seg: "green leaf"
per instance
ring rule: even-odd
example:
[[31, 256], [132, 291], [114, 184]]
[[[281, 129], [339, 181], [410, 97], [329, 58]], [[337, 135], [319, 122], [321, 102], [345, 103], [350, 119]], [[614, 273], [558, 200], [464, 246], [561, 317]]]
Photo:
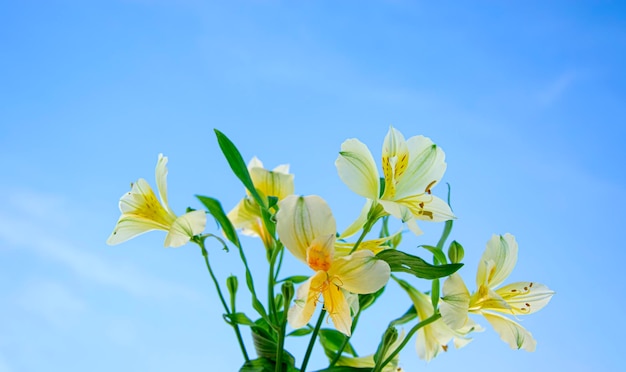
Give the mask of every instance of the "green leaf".
[[[273, 335], [263, 326], [257, 325], [251, 326], [253, 342], [258, 356], [272, 360], [276, 360], [277, 343]], [[295, 365], [295, 359], [287, 350], [283, 350], [283, 363], [286, 363], [291, 366]]]
[[381, 296], [384, 291], [386, 287], [386, 286], [383, 287], [374, 293], [366, 294], [360, 294], [358, 300], [359, 298], [359, 307], [361, 312], [363, 311], [375, 303], [376, 300]]
[[[320, 343], [323, 345], [324, 351], [328, 358], [332, 361], [337, 353], [337, 352], [347, 337], [342, 333], [334, 329], [320, 329], [318, 334]], [[349, 342], [348, 342], [343, 351], [352, 355], [356, 357], [357, 353]]]
[[299, 275], [295, 275], [297, 276], [292, 276], [282, 279], [276, 282], [279, 283], [289, 281], [290, 281], [295, 284], [298, 284], [303, 282], [309, 279], [309, 276]]
[[234, 173], [240, 180], [258, 204], [265, 209], [266, 204], [257, 191], [250, 176], [247, 166], [242, 157], [240, 152], [228, 137], [218, 130], [216, 128], [215, 131], [219, 145], [231, 168]]
[[426, 249], [433, 254], [435, 258], [439, 263], [443, 263], [443, 264], [447, 263], [447, 261], [445, 255], [442, 250], [441, 250], [436, 247], [428, 245], [421, 245], [418, 247], [422, 247]]
[[[275, 372], [276, 368], [276, 364], [275, 361], [270, 359], [261, 357], [257, 359], [251, 360], [247, 362], [240, 368], [239, 372]], [[280, 371], [291, 372], [298, 372], [298, 371], [293, 364], [284, 363]]]
[[427, 279], [435, 279], [451, 275], [463, 266], [463, 264], [452, 264], [435, 266], [428, 263], [419, 257], [413, 256], [401, 251], [395, 250], [383, 250], [376, 255], [376, 258], [383, 260], [389, 264], [392, 272], [404, 272], [412, 274], [420, 278]]
[[235, 229], [224, 211], [219, 201], [213, 198], [205, 196], [196, 195], [200, 202], [206, 207], [210, 214], [214, 217], [216, 221], [221, 227], [229, 241], [230, 241], [237, 246], [239, 246], [239, 241], [238, 236]]
[[390, 326], [396, 326], [408, 323], [417, 317], [417, 313], [415, 308], [412, 304], [404, 315], [394, 320], [390, 323]]
[[292, 336], [296, 337], [303, 336], [310, 334], [313, 332], [313, 328], [311, 327], [306, 327], [308, 328], [303, 328], [297, 329], [286, 335], [288, 336]]
[[239, 313], [224, 314], [224, 318], [229, 322], [251, 326], [256, 324], [243, 313]]

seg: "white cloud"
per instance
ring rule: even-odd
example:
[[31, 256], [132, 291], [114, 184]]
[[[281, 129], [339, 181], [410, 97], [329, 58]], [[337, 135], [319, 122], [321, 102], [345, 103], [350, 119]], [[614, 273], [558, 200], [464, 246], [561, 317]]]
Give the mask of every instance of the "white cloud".
[[76, 296], [65, 286], [57, 282], [42, 280], [38, 280], [29, 283], [21, 290], [17, 298], [17, 303], [24, 311], [41, 317], [54, 326], [63, 328], [71, 325], [86, 308], [86, 304]]
[[69, 212], [72, 208], [60, 197], [32, 192], [21, 191], [0, 194], [8, 195], [8, 201], [0, 200], [2, 204], [12, 206], [14, 210], [0, 212], [0, 240], [5, 244], [0, 244], [4, 249], [11, 248], [27, 249], [41, 257], [64, 266], [83, 279], [87, 279], [99, 284], [117, 288], [135, 296], [163, 299], [176, 298], [196, 299], [200, 296], [194, 291], [186, 287], [154, 277], [131, 264], [106, 258], [93, 253], [94, 249], [81, 245], [61, 236], [63, 231], [58, 224], [64, 225], [63, 220], [73, 224], [79, 221], [71, 221]]
[[538, 95], [538, 99], [541, 104], [545, 106], [551, 105], [561, 98], [566, 91], [570, 87], [577, 77], [577, 76], [573, 71], [568, 71], [563, 73], [549, 83], [540, 91]]

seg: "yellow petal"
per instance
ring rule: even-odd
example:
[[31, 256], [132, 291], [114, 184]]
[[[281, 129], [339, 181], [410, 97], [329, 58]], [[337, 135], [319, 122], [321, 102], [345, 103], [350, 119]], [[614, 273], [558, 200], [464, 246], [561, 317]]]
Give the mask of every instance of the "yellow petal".
[[500, 336], [502, 340], [509, 344], [512, 349], [523, 349], [527, 351], [534, 351], [536, 347], [536, 342], [532, 336], [532, 334], [516, 322], [505, 317], [494, 313], [484, 312], [483, 315]]
[[185, 214], [177, 218], [170, 229], [167, 235], [164, 243], [165, 247], [179, 247], [185, 244], [195, 235], [199, 234], [204, 230], [206, 223], [206, 213], [201, 210], [197, 210]]
[[364, 197], [371, 199], [378, 199], [379, 195], [379, 179], [378, 170], [370, 151], [365, 144], [356, 139], [348, 139], [342, 143], [340, 153], [335, 163], [340, 178], [352, 191]]
[[350, 315], [350, 307], [341, 289], [331, 281], [325, 288], [323, 292], [324, 302], [324, 306], [333, 322], [336, 329], [347, 336], [351, 336], [351, 331], [352, 319]]
[[319, 271], [299, 286], [296, 292], [296, 297], [294, 301], [294, 305], [288, 310], [288, 322], [291, 327], [295, 329], [305, 326], [311, 318], [315, 310], [319, 298], [327, 280], [327, 275], [324, 271]]
[[309, 267], [316, 271], [322, 270], [323, 271], [327, 271], [330, 269], [333, 258], [334, 252], [335, 234], [318, 237], [312, 241], [311, 245], [307, 249], [306, 253], [307, 255], [306, 260]]
[[276, 215], [277, 223], [276, 229], [283, 244], [296, 258], [306, 263], [307, 250], [313, 241], [319, 237], [325, 237], [336, 234], [336, 224], [330, 208], [322, 198], [314, 195], [305, 197], [301, 196], [292, 195], [287, 197], [279, 203], [279, 210]]
[[158, 228], [164, 230], [168, 230], [176, 218], [174, 214], [165, 209], [157, 198], [149, 184], [144, 179], [140, 179], [132, 185], [131, 191], [123, 195], [120, 200], [119, 207], [123, 215], [131, 215], [148, 220], [159, 226]]
[[409, 163], [404, 175], [397, 184], [396, 189], [396, 198], [402, 198], [418, 194], [427, 193], [442, 178], [447, 166], [445, 162], [445, 155], [442, 149], [435, 145], [429, 138], [421, 136], [410, 137], [406, 142], [409, 152]]
[[486, 249], [479, 262], [476, 280], [477, 287], [486, 286], [490, 288], [494, 288], [501, 284], [511, 273], [517, 261], [518, 247], [517, 243], [513, 235], [508, 233], [502, 236], [500, 235], [495, 235], [488, 241]]
[[544, 285], [539, 283], [527, 282], [517, 282], [500, 288], [495, 291], [497, 293], [501, 296], [503, 300], [507, 302], [514, 314], [518, 315], [523, 314], [528, 314], [536, 312], [548, 304], [554, 292]]
[[470, 294], [460, 275], [455, 273], [445, 280], [443, 285], [442, 292], [443, 296], [441, 299], [439, 307], [443, 321], [451, 328], [457, 330], [463, 328], [469, 319], [468, 315], [470, 300]]
[[[362, 250], [367, 250], [372, 251], [375, 255], [381, 251], [390, 247], [385, 245], [386, 242], [394, 238], [402, 233], [402, 231], [399, 231], [391, 235], [381, 238], [363, 241], [358, 245], [357, 251]], [[335, 241], [335, 257], [340, 257], [347, 256], [353, 248], [355, 243], [351, 242], [345, 242]]]
[[382, 154], [382, 165], [385, 182], [385, 189], [382, 198], [392, 200], [396, 194], [396, 185], [402, 177], [408, 167], [409, 161], [409, 153], [406, 142], [403, 135], [391, 126], [390, 129], [384, 140]]
[[285, 197], [294, 193], [294, 181], [293, 183], [294, 176], [291, 174], [287, 174], [280, 172], [271, 171], [258, 167], [253, 167], [249, 172], [254, 185], [256, 189], [266, 196], [274, 196], [281, 200], [285, 198]]
[[380, 289], [388, 282], [390, 275], [390, 266], [385, 262], [375, 258], [373, 253], [368, 250], [356, 251], [351, 255], [339, 258], [333, 261], [332, 265], [328, 273], [330, 277], [336, 277], [338, 285], [347, 290], [353, 293], [362, 294], [372, 293]]

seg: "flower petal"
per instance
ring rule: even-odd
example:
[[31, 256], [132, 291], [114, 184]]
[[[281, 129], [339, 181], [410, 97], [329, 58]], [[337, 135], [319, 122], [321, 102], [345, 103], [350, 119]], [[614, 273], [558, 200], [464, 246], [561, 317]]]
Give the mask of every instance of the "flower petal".
[[253, 236], [261, 236], [261, 221], [260, 210], [257, 204], [253, 201], [247, 198], [243, 198], [231, 211], [228, 212], [227, 216], [233, 225], [234, 228], [241, 229], [244, 235]]
[[[511, 273], [517, 261], [518, 247], [517, 243], [513, 235], [508, 233], [502, 236], [494, 234], [491, 239], [487, 242], [487, 246], [485, 251], [480, 259], [476, 279], [476, 283], [477, 287], [486, 286], [490, 288], [494, 288], [501, 284]], [[488, 264], [491, 260], [494, 264]]]
[[204, 230], [206, 223], [206, 213], [201, 210], [197, 210], [185, 214], [177, 218], [174, 222], [167, 235], [164, 243], [165, 247], [179, 247], [185, 244], [195, 235], [199, 234]]
[[509, 304], [513, 313], [517, 315], [522, 314], [528, 314], [536, 312], [548, 304], [552, 296], [555, 292], [550, 290], [547, 286], [539, 283], [527, 282], [517, 282], [500, 288], [495, 291], [497, 293]]
[[334, 252], [335, 234], [324, 236], [320, 236], [314, 239], [306, 251], [306, 260], [309, 267], [316, 271], [322, 270], [327, 272], [330, 268], [333, 260]]
[[352, 319], [350, 315], [350, 306], [343, 293], [342, 289], [332, 283], [328, 283], [323, 292], [324, 302], [324, 307], [328, 312], [336, 329], [347, 336], [351, 336], [351, 331]]
[[424, 233], [419, 227], [416, 222], [412, 213], [409, 208], [405, 205], [392, 201], [383, 200], [379, 200], [379, 203], [382, 205], [386, 212], [395, 217], [406, 223], [408, 228], [416, 235], [420, 235]]
[[305, 326], [311, 318], [315, 310], [318, 301], [321, 294], [321, 290], [324, 286], [327, 279], [326, 273], [322, 271], [319, 271], [299, 286], [296, 292], [296, 297], [294, 301], [294, 305], [288, 310], [288, 322], [291, 327], [295, 329]]
[[442, 149], [433, 143], [429, 138], [422, 136], [415, 136], [408, 139], [406, 143], [409, 151], [409, 164], [403, 176], [396, 186], [396, 198], [403, 198], [412, 195], [428, 192], [442, 178], [447, 166], [445, 162], [445, 155]]
[[294, 193], [294, 175], [267, 170], [261, 167], [254, 167], [249, 170], [251, 178], [256, 189], [266, 196], [274, 196], [281, 200], [285, 198], [285, 197]]
[[155, 173], [155, 177], [160, 199], [162, 203], [164, 208], [169, 214], [174, 215], [173, 211], [169, 207], [167, 196], [167, 177], [168, 171], [167, 166], [168, 158], [162, 154], [159, 154], [156, 168]]
[[287, 197], [279, 203], [279, 212], [276, 214], [277, 224], [276, 228], [281, 241], [288, 250], [297, 258], [306, 263], [306, 258], [307, 250], [315, 238], [321, 237], [325, 237], [336, 234], [336, 224], [330, 208], [322, 198], [314, 195], [305, 197], [301, 196], [292, 195]]
[[369, 150], [365, 144], [356, 139], [348, 139], [342, 143], [340, 153], [335, 163], [340, 178], [352, 191], [364, 197], [375, 200], [379, 197], [380, 184], [378, 172], [376, 164]]
[[107, 240], [107, 245], [117, 245], [137, 236], [152, 230], [165, 230], [162, 225], [150, 220], [134, 215], [130, 215], [122, 215], [118, 221], [112, 233]]
[[338, 258], [334, 260], [328, 273], [330, 277], [336, 277], [338, 284], [348, 291], [359, 294], [373, 293], [383, 287], [388, 281], [391, 273], [389, 265], [385, 262], [376, 258], [372, 252], [368, 250], [363, 250], [344, 257]]
[[468, 315], [470, 299], [470, 294], [460, 275], [455, 273], [445, 280], [443, 285], [442, 292], [443, 296], [441, 299], [439, 306], [443, 321], [452, 329], [457, 330], [463, 328], [469, 319]]
[[421, 194], [396, 200], [396, 203], [406, 206], [410, 210], [412, 215], [417, 219], [433, 222], [442, 222], [456, 218], [447, 203], [441, 199], [435, 196], [427, 194]]
[[532, 336], [532, 334], [516, 322], [503, 316], [489, 312], [483, 312], [483, 315], [500, 336], [502, 340], [509, 344], [512, 349], [523, 349], [529, 351], [534, 351], [536, 347], [536, 342]]
[[396, 195], [396, 185], [404, 174], [409, 164], [409, 153], [406, 142], [403, 135], [397, 130], [392, 127], [391, 126], [384, 140], [382, 152], [382, 165], [385, 182], [385, 189], [382, 198], [390, 200], [393, 200]]

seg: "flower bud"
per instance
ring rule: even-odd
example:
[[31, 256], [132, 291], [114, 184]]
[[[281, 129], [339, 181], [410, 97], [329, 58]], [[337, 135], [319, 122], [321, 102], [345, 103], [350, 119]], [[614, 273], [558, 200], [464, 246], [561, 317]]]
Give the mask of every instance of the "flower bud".
[[449, 247], [448, 252], [448, 256], [452, 264], [453, 263], [457, 263], [461, 262], [464, 257], [464, 250], [461, 244], [455, 241], [452, 241]]

